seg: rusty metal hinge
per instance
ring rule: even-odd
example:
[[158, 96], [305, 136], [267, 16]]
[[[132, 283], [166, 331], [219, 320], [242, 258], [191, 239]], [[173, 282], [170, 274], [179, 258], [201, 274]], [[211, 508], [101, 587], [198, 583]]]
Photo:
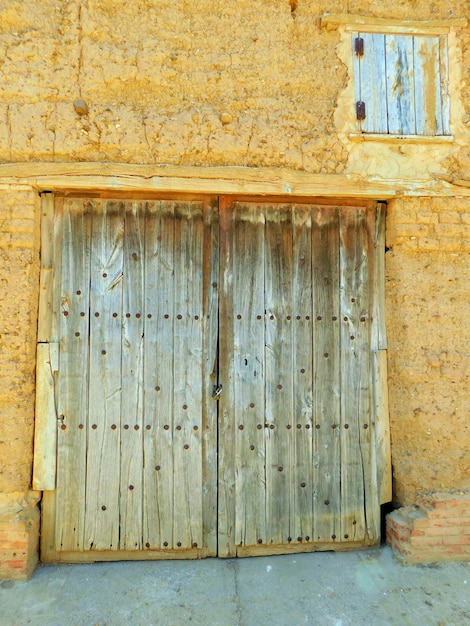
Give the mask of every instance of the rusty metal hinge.
[[355, 52], [357, 56], [363, 56], [364, 54], [364, 42], [363, 38], [359, 37], [356, 37], [355, 40], [354, 44]]
[[366, 117], [366, 107], [365, 103], [361, 101], [357, 101], [356, 104], [356, 116], [357, 120], [364, 120]]

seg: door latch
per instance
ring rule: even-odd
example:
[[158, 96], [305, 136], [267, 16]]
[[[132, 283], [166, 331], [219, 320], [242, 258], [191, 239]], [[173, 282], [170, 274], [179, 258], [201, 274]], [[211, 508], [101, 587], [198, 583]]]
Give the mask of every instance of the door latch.
[[213, 387], [212, 398], [215, 398], [213, 399], [218, 400], [222, 392], [222, 384], [218, 384], [220, 385], [214, 385]]

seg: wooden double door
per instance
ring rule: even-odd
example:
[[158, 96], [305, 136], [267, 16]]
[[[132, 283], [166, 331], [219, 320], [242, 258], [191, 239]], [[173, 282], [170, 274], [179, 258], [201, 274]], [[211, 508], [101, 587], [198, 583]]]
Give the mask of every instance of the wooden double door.
[[[41, 559], [70, 561], [237, 556], [358, 547], [377, 544], [380, 536], [380, 502], [388, 499], [389, 483], [382, 292], [384, 208], [374, 203], [362, 205], [241, 201], [227, 199], [154, 200], [48, 197], [49, 221], [42, 229], [53, 243], [44, 291], [50, 294], [41, 308], [44, 327], [37, 354], [57, 355], [46, 360], [46, 390], [39, 390], [37, 444], [49, 446], [50, 465], [38, 450], [37, 487], [45, 474]], [[45, 379], [38, 359], [38, 385]], [[50, 434], [41, 438], [42, 427]]]

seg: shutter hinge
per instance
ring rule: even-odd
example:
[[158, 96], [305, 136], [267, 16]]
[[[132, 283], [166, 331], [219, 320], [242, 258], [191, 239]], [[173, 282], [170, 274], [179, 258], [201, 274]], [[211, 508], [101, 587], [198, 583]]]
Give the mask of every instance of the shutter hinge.
[[356, 104], [356, 116], [357, 120], [364, 120], [366, 117], [366, 107], [365, 103], [361, 101], [357, 101]]
[[364, 42], [363, 38], [359, 37], [356, 37], [354, 46], [355, 48], [355, 52], [357, 56], [363, 56], [364, 54]]

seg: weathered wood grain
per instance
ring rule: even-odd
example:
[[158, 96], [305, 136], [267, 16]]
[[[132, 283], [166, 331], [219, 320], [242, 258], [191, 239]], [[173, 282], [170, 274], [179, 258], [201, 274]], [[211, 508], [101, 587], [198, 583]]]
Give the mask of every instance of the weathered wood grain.
[[128, 202], [124, 204], [123, 263], [121, 333], [121, 362], [120, 453], [119, 549], [142, 549], [143, 479], [143, 441], [144, 417], [143, 413], [144, 325], [144, 275], [145, 247], [145, 225], [146, 209], [145, 204], [137, 202]]
[[93, 213], [90, 294], [90, 331], [89, 406], [86, 487], [86, 505], [84, 549], [96, 550], [119, 549], [119, 532], [121, 428], [121, 397], [122, 389], [121, 366], [121, 341], [122, 323], [123, 271], [124, 202], [106, 202]]
[[388, 115], [388, 132], [392, 134], [416, 134], [415, 99], [413, 64], [413, 37], [388, 35], [385, 38], [386, 70], [386, 91]]
[[413, 62], [415, 101], [416, 127], [416, 134], [423, 135], [444, 135], [441, 91], [439, 41], [439, 37], [415, 37], [413, 43]]
[[370, 325], [367, 227], [365, 210], [360, 208], [342, 207], [340, 219], [340, 270], [341, 330], [341, 421], [339, 425], [341, 441], [341, 484], [340, 503], [341, 511], [340, 536], [338, 540], [359, 540], [365, 538], [367, 522], [365, 512], [369, 497], [375, 498], [377, 494], [371, 494], [370, 473], [370, 425]]
[[[341, 323], [340, 302], [340, 287], [339, 208], [318, 206], [312, 209], [312, 258], [314, 334], [312, 351], [313, 367], [314, 455], [315, 478], [313, 502], [314, 512], [314, 541], [330, 541], [334, 538], [339, 538], [339, 529], [341, 514], [341, 477], [342, 465], [340, 404], [343, 391], [341, 387], [341, 360], [340, 327]], [[343, 271], [348, 272], [350, 268], [344, 266]]]
[[[290, 496], [291, 476], [293, 472], [292, 455], [293, 383], [293, 325], [297, 309], [293, 312], [293, 245], [292, 208], [289, 206], [265, 204], [265, 257], [264, 261], [265, 275], [264, 295], [265, 299], [265, 433], [266, 511], [266, 544], [285, 544], [291, 534], [290, 516]], [[305, 427], [305, 415], [301, 426]]]
[[[371, 133], [388, 133], [387, 89], [386, 82], [385, 35], [358, 32], [352, 35], [352, 41], [356, 100], [364, 101], [366, 109], [366, 118], [359, 123], [362, 132]], [[354, 41], [356, 37], [361, 37], [364, 41], [364, 56], [357, 56], [354, 52]]]
[[85, 519], [85, 487], [87, 443], [88, 389], [89, 388], [88, 363], [89, 308], [90, 304], [89, 282], [90, 270], [91, 222], [92, 216], [87, 202], [64, 200], [62, 210], [62, 230], [63, 234], [61, 264], [61, 285], [56, 297], [60, 304], [60, 368], [58, 378], [57, 408], [58, 412], [57, 433], [57, 525], [56, 544], [57, 550], [68, 549], [82, 549]]
[[33, 479], [32, 485], [34, 490], [54, 490], [56, 485], [56, 449], [57, 415], [55, 403], [55, 391], [54, 374], [58, 366], [58, 344], [39, 343], [37, 347], [36, 386], [35, 421]]

